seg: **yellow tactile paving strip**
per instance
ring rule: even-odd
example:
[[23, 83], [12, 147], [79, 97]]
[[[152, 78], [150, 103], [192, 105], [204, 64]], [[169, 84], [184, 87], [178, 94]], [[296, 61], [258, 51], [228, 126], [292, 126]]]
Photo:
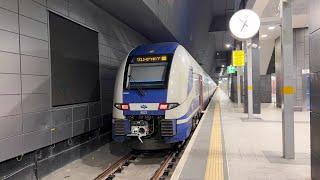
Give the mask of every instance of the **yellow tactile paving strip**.
[[224, 163], [222, 143], [221, 123], [221, 119], [220, 112], [221, 114], [220, 108], [220, 104], [218, 103], [215, 105], [214, 112], [211, 135], [210, 140], [210, 146], [207, 163], [206, 167], [205, 180], [224, 180]]

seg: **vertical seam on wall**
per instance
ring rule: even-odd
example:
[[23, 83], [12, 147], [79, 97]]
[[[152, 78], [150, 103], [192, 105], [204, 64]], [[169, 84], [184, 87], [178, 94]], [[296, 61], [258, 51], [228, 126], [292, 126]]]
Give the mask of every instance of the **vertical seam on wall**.
[[[21, 118], [20, 116], [21, 120], [21, 133], [20, 135], [24, 134], [23, 133], [23, 127], [24, 129], [23, 124], [23, 100], [22, 83], [22, 65], [21, 48], [21, 32], [20, 27], [21, 29], [20, 24], [20, 1], [18, 0], [16, 0], [18, 7], [18, 28], [19, 44], [19, 53], [20, 69], [20, 110]], [[23, 137], [22, 139], [22, 145], [23, 143]], [[24, 152], [24, 151], [25, 150], [21, 151]]]
[[[45, 0], [45, 5], [47, 17], [47, 25], [48, 47], [48, 57], [49, 75], [49, 103], [50, 103], [49, 107], [50, 107], [49, 111], [50, 129], [54, 128], [54, 125], [52, 111], [52, 77], [51, 61], [50, 38], [50, 34], [49, 13], [47, 6], [47, 0]], [[51, 145], [54, 144], [54, 132], [51, 131], [51, 141], [50, 143]]]

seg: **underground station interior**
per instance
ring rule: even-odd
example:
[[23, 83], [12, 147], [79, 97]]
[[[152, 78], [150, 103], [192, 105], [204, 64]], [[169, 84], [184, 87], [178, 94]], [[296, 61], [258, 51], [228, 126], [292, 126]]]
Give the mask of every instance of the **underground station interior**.
[[17, 180], [112, 180], [300, 180], [320, 180], [320, 0], [0, 0], [0, 179]]

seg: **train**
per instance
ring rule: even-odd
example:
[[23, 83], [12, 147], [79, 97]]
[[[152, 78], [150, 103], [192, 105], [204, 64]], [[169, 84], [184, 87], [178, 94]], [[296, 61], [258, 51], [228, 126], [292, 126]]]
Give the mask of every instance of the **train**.
[[116, 77], [113, 102], [112, 137], [114, 141], [128, 144], [132, 149], [149, 150], [171, 148], [175, 145], [186, 140], [198, 123], [201, 114], [207, 106], [217, 87], [215, 83], [183, 46], [175, 42], [165, 42], [138, 46], [130, 52], [119, 68]]

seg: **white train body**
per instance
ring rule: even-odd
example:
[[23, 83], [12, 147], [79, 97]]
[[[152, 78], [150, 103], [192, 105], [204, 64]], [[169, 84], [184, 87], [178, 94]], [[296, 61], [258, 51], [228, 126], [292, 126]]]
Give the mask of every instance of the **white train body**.
[[130, 53], [127, 58], [121, 65], [118, 71], [115, 87], [113, 115], [113, 140], [121, 142], [127, 141], [137, 144], [145, 149], [154, 149], [154, 146], [166, 145], [183, 141], [189, 136], [194, 124], [193, 120], [205, 107], [208, 103], [216, 88], [216, 84], [187, 51], [184, 47], [176, 43], [159, 43], [155, 44], [139, 46]]

